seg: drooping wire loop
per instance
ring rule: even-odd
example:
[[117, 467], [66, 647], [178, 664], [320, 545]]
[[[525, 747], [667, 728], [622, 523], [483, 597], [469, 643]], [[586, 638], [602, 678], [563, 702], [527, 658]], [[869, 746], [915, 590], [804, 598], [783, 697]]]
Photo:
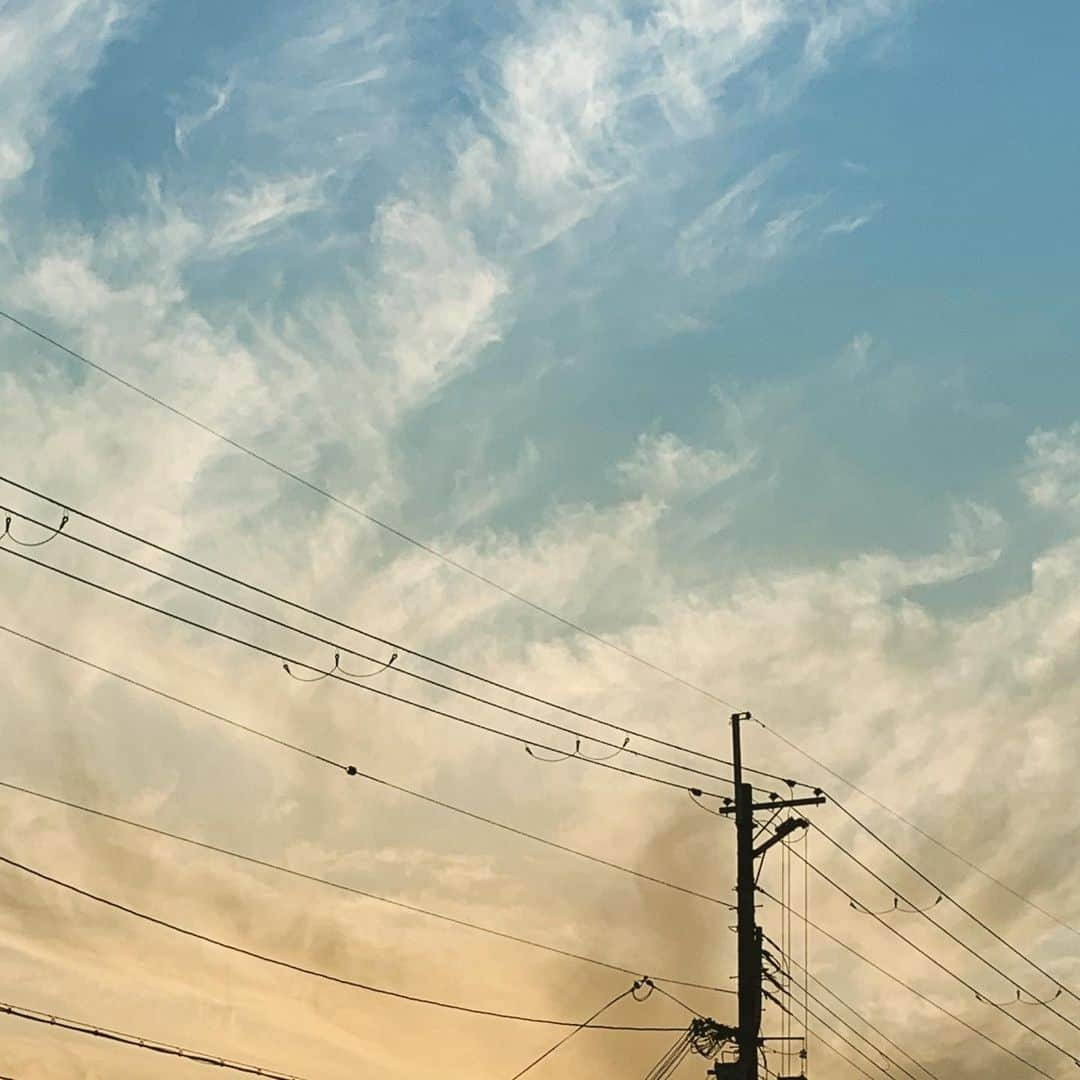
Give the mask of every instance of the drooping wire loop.
[[46, 538], [38, 541], [21, 541], [12, 533], [11, 528], [14, 517], [10, 514], [5, 515], [3, 532], [0, 536], [0, 540], [9, 539], [14, 543], [22, 547], [30, 548], [43, 546], [56, 538], [69, 522], [69, 515], [65, 512], [62, 516], [60, 522], [50, 533]]
[[573, 751], [568, 752], [549, 757], [539, 753], [530, 746], [525, 745], [525, 752], [535, 759], [547, 763], [558, 763], [575, 758], [583, 760], [597, 762], [608, 761], [622, 753], [629, 745], [630, 737], [626, 736], [621, 745], [613, 749], [609, 753], [596, 755], [587, 754], [582, 751], [582, 742], [581, 738], [576, 738]]
[[894, 894], [892, 906], [882, 911], [875, 911], [854, 900], [850, 901], [850, 907], [858, 913], [873, 916], [879, 917], [896, 913], [911, 914], [924, 914], [939, 905], [943, 900], [943, 896], [939, 893], [934, 901], [924, 907], [915, 907], [904, 902]]
[[981, 995], [976, 992], [975, 996], [978, 1001], [999, 1009], [1013, 1007], [1018, 1005], [1035, 1006], [1048, 1005], [1057, 999], [1064, 990], [1059, 986], [1052, 996], [1042, 999], [1031, 997], [1025, 1000], [1022, 990], [1017, 986], [1015, 990], [1015, 998], [1002, 1002], [997, 1002]]
[[652, 995], [655, 988], [651, 979], [647, 976], [643, 976], [640, 980], [635, 981], [631, 989], [631, 994], [634, 1000], [638, 1002], [643, 1002], [649, 999]]
[[334, 658], [334, 663], [331, 669], [326, 671], [313, 667], [308, 669], [317, 672], [316, 676], [310, 677], [302, 676], [295, 673], [287, 662], [282, 663], [283, 670], [294, 680], [307, 683], [317, 682], [327, 678], [340, 670], [340, 654], [335, 651]]
[[342, 675], [352, 679], [372, 678], [382, 673], [392, 667], [397, 660], [399, 655], [396, 649], [391, 655], [389, 659], [379, 665], [372, 671], [365, 673], [354, 673], [342, 668], [339, 669]]
[[296, 673], [287, 662], [283, 663], [283, 670], [294, 680], [302, 682], [319, 682], [337, 673], [350, 679], [363, 679], [375, 677], [390, 668], [398, 658], [398, 652], [394, 651], [388, 660], [380, 664], [372, 671], [365, 673], [355, 673], [347, 670], [341, 666], [341, 652], [335, 652], [333, 665], [328, 671], [313, 667], [308, 669], [318, 673], [311, 677], [303, 676]]

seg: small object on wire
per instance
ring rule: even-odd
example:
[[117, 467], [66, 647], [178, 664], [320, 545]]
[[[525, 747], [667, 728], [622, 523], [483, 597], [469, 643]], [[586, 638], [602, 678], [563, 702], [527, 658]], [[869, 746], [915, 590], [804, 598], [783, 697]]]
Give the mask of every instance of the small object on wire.
[[[643, 1002], [649, 999], [653, 994], [655, 987], [651, 979], [647, 976], [643, 976], [641, 979], [635, 982], [631, 990], [632, 997], [638, 1002]], [[644, 989], [642, 996], [638, 994]]]
[[544, 756], [538, 753], [529, 745], [525, 746], [525, 752], [535, 759], [547, 763], [557, 763], [576, 758], [587, 761], [598, 762], [607, 761], [621, 754], [629, 744], [630, 737], [626, 736], [621, 745], [613, 749], [610, 753], [598, 755], [590, 755], [582, 752], [580, 738], [576, 738], [573, 751], [550, 757]]
[[943, 897], [940, 893], [933, 902], [924, 907], [915, 907], [902, 902], [898, 896], [894, 895], [892, 907], [881, 911], [874, 911], [855, 901], [850, 901], [850, 907], [859, 913], [879, 917], [895, 913], [916, 914], [924, 914], [943, 902]]
[[313, 667], [309, 669], [320, 673], [312, 677], [307, 677], [298, 675], [291, 670], [289, 663], [285, 662], [282, 665], [284, 671], [292, 678], [297, 681], [309, 683], [320, 681], [329, 677], [340, 670], [340, 653], [335, 652], [333, 667], [327, 671], [323, 671]]
[[701, 789], [695, 788], [689, 788], [688, 794], [692, 801], [701, 809], [708, 814], [718, 816], [722, 816], [721, 810], [712, 808], [705, 804], [702, 800], [704, 794]]
[[11, 514], [5, 516], [3, 533], [0, 537], [0, 541], [7, 539], [20, 546], [29, 548], [43, 546], [56, 538], [69, 522], [69, 516], [65, 511], [60, 522], [45, 539], [31, 542], [19, 540], [11, 531], [13, 519]]

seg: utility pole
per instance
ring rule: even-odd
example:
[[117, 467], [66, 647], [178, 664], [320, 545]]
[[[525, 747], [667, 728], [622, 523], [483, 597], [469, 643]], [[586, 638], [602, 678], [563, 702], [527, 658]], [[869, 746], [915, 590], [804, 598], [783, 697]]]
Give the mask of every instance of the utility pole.
[[826, 801], [819, 790], [810, 798], [781, 800], [775, 796], [765, 803], [755, 804], [753, 785], [743, 782], [741, 723], [752, 719], [750, 712], [739, 712], [731, 715], [735, 795], [732, 803], [721, 808], [720, 814], [734, 813], [737, 843], [737, 912], [738, 1020], [737, 1039], [738, 1059], [734, 1062], [716, 1062], [710, 1074], [720, 1080], [758, 1080], [762, 998], [762, 951], [763, 931], [756, 923], [755, 909], [756, 875], [755, 862], [770, 848], [796, 829], [808, 827], [808, 822], [800, 818], [790, 818], [780, 824], [770, 838], [755, 848], [755, 811], [766, 810], [774, 813], [785, 808], [821, 804]]

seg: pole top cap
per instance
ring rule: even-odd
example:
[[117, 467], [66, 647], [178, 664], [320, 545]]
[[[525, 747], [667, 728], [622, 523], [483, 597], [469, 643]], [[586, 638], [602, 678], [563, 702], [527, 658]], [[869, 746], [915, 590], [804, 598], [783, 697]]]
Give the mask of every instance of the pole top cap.
[[731, 715], [731, 721], [736, 722], [747, 721], [753, 718], [749, 711], [744, 712], [736, 712]]

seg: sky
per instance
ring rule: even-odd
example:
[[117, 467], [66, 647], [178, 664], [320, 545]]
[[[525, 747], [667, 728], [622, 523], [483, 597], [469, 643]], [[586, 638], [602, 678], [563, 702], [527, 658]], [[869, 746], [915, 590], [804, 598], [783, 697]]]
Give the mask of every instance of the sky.
[[[0, 474], [49, 498], [0, 485], [16, 541], [45, 540], [63, 505], [83, 510], [346, 622], [633, 730], [727, 757], [731, 707], [754, 711], [745, 752], [755, 766], [822, 786], [1058, 980], [1080, 986], [1080, 891], [1076, 886], [1076, 647], [1080, 626], [1080, 315], [1073, 296], [1078, 146], [1066, 123], [1077, 90], [1075, 5], [916, 0], [557, 0], [546, 3], [166, 3], [143, 0], [10, 0], [0, 5], [0, 308], [362, 511], [354, 514], [15, 327], [0, 325]], [[729, 914], [714, 905], [571, 857], [323, 766], [2, 632], [4, 781], [644, 973], [727, 986], [736, 968]], [[678, 770], [650, 767], [674, 786], [524, 754], [523, 746], [337, 683], [289, 680], [274, 655], [330, 667], [334, 651], [56, 539], [33, 551], [3, 545], [263, 645], [261, 656], [10, 557], [2, 559], [3, 625], [214, 711], [439, 799], [711, 895], [729, 895], [735, 868], [730, 825], [693, 805]], [[561, 1033], [381, 998], [185, 940], [7, 867], [0, 870], [1, 1000], [311, 1078], [511, 1077]], [[581, 1020], [628, 986], [630, 978], [146, 834], [0, 787], [0, 855], [205, 934], [354, 980], [498, 1011]], [[1009, 1002], [1015, 978], [1043, 997], [1054, 985], [945, 903], [934, 915], [1001, 971], [993, 971], [912, 914], [875, 921], [815, 880], [809, 917], [1051, 1077], [1074, 1066], [1010, 1015], [1079, 1053], [1077, 999], [995, 1011], [949, 975], [958, 973], [989, 1000]], [[1036, 1073], [812, 932], [811, 970], [938, 1076], [1003, 1079]], [[0, 1073], [24, 1080], [205, 1076], [207, 1068], [0, 1016]], [[888, 909], [893, 887], [926, 904], [934, 892], [830, 806], [808, 814], [891, 884], [875, 883], [811, 829], [810, 857], [869, 908]], [[672, 1035], [582, 1032], [531, 1075], [644, 1076]], [[395, 664], [366, 683], [570, 752], [572, 738], [411, 681]], [[212, 580], [72, 514], [65, 530], [206, 586]], [[612, 1023], [680, 1026], [687, 1013], [660, 995], [612, 1008]], [[386, 651], [324, 621], [260, 600], [254, 606], [387, 661]], [[843, 1080], [860, 1074], [812, 1037], [807, 1075]], [[692, 1008], [733, 1023], [730, 996], [686, 988]], [[452, 561], [591, 631], [588, 637], [452, 565]], [[361, 515], [390, 523], [453, 561], [404, 542]], [[897, 940], [891, 925], [943, 960], [943, 971]], [[629, 651], [710, 692], [712, 699], [625, 655]], [[782, 888], [779, 858], [764, 870], [769, 889]], [[1005, 889], [930, 841], [939, 838]]]

